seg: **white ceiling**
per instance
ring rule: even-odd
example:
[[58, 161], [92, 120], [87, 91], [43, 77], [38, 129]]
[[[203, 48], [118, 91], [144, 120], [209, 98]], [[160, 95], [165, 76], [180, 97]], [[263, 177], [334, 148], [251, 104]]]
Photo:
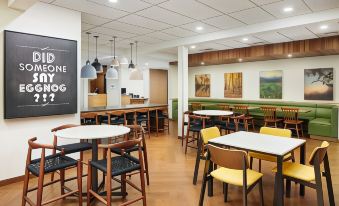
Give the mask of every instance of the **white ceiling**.
[[[91, 35], [99, 35], [99, 46], [107, 46], [112, 36], [117, 36], [117, 47], [124, 49], [129, 48], [129, 42], [138, 41], [140, 46], [154, 45], [183, 38], [188, 38], [203, 34], [237, 28], [254, 24], [301, 15], [309, 14], [339, 7], [339, 0], [120, 0], [116, 3], [112, 3], [108, 0], [40, 0], [40, 1], [82, 12], [82, 22], [83, 42], [87, 42], [86, 32], [91, 32]], [[220, 40], [197, 44], [195, 49], [191, 49], [189, 53], [195, 53], [205, 51], [206, 49], [217, 50], [244, 47], [253, 45], [283, 42], [304, 39], [315, 38], [328, 35], [336, 35], [330, 32], [339, 32], [339, 24], [337, 19], [330, 21], [282, 29], [270, 32], [265, 32], [233, 39]], [[292, 7], [295, 9], [291, 12], [284, 12], [283, 8]], [[328, 29], [322, 31], [319, 27], [323, 24], [328, 25]], [[170, 48], [166, 51], [170, 53], [175, 53], [176, 49]], [[196, 30], [197, 27], [203, 27], [200, 31]], [[92, 44], [95, 40], [91, 37]], [[249, 39], [245, 42], [243, 38]]]

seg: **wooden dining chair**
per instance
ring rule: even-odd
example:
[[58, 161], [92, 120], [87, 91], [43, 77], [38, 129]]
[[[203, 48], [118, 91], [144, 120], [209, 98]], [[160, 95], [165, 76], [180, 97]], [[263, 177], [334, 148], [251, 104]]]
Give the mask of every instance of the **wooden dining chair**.
[[282, 122], [282, 119], [277, 118], [277, 108], [275, 107], [267, 106], [263, 106], [260, 108], [264, 115], [264, 127], [266, 127], [272, 124], [273, 124], [275, 128], [279, 127], [276, 125], [280, 122]]
[[[51, 132], [54, 133], [53, 136], [53, 143], [54, 149], [53, 147], [52, 153], [54, 156], [57, 152], [58, 151], [59, 152], [63, 150], [66, 156], [67, 155], [75, 153], [80, 153], [80, 157], [79, 162], [80, 160], [81, 164], [88, 164], [83, 161], [83, 152], [92, 149], [92, 144], [84, 141], [85, 140], [80, 140], [80, 142], [76, 143], [60, 145], [58, 145], [58, 139], [56, 135], [55, 134], [57, 131], [65, 129], [79, 126], [80, 125], [69, 124], [65, 124], [67, 125], [62, 125], [58, 127], [51, 129]], [[65, 182], [75, 179], [77, 177], [73, 177], [71, 178], [65, 179]], [[54, 179], [54, 172], [51, 172], [51, 181], [55, 180]], [[65, 175], [61, 173], [58, 175], [63, 176]]]
[[217, 104], [218, 108], [221, 110], [227, 111], [231, 111], [230, 105], [228, 104]]
[[[327, 150], [329, 146], [329, 142], [323, 141], [320, 147], [315, 148], [310, 156], [309, 162], [310, 166], [297, 163], [289, 162], [283, 162], [283, 178], [287, 180], [286, 183], [286, 196], [290, 198], [291, 186], [291, 181], [293, 181], [316, 190], [317, 200], [317, 206], [323, 206], [324, 204], [322, 184], [322, 177], [323, 175], [326, 179], [329, 202], [329, 206], [335, 206], [335, 202], [334, 198], [332, 182], [331, 177], [330, 167]], [[323, 165], [324, 170], [322, 173], [322, 166]], [[276, 168], [272, 171], [276, 172], [277, 170]]]
[[191, 110], [193, 111], [202, 110], [202, 105], [203, 104], [199, 103], [192, 102], [191, 105]]
[[[300, 137], [299, 131], [301, 131], [301, 137], [303, 137], [303, 125], [302, 127], [303, 121], [301, 120], [299, 120], [299, 108], [292, 108], [282, 107], [281, 109], [284, 115], [284, 119], [283, 124], [284, 122], [284, 126], [285, 130], [287, 128], [293, 130], [295, 130], [298, 138]], [[294, 125], [294, 127], [289, 127], [290, 125]]]
[[221, 135], [219, 130], [218, 127], [212, 127], [204, 129], [203, 129], [200, 131], [201, 135], [201, 139], [199, 139], [198, 148], [196, 159], [195, 167], [194, 171], [193, 180], [193, 184], [196, 185], [197, 181], [198, 174], [200, 162], [200, 160], [206, 160], [207, 151], [207, 147], [208, 141], [214, 138], [220, 137]]
[[[26, 162], [25, 172], [22, 201], [22, 206], [25, 206], [27, 202], [32, 206], [39, 206], [48, 204], [72, 195], [78, 194], [78, 202], [79, 206], [82, 206], [82, 166], [81, 162], [66, 156], [64, 150], [59, 153], [51, 155], [46, 156], [46, 150], [53, 150], [56, 148], [52, 145], [41, 144], [34, 142], [38, 139], [36, 137], [28, 140], [28, 145], [29, 145]], [[77, 169], [77, 190], [72, 190], [65, 185], [65, 176], [61, 174], [60, 179], [51, 181], [47, 183], [44, 183], [44, 176], [49, 173], [58, 171], [62, 174], [64, 174], [66, 169], [70, 169], [76, 167]], [[43, 203], [43, 191], [44, 187], [51, 185], [58, 182], [60, 182], [61, 195], [45, 201]], [[33, 188], [29, 188], [30, 173], [38, 178], [38, 186]], [[37, 150], [41, 150], [41, 154], [39, 159], [32, 160], [32, 154], [33, 150]], [[37, 199], [35, 204], [28, 196], [28, 193], [36, 190], [37, 191], [36, 195]], [[68, 191], [66, 194], [64, 189]]]
[[[106, 151], [106, 157], [100, 160], [94, 161], [89, 161], [88, 173], [87, 186], [87, 206], [91, 206], [91, 200], [92, 196], [98, 200], [106, 205], [111, 205], [112, 183], [112, 179], [117, 176], [121, 176], [121, 185], [122, 198], [126, 198], [126, 184], [128, 184], [133, 188], [140, 192], [141, 196], [136, 197], [135, 199], [131, 199], [119, 205], [122, 206], [130, 205], [138, 201], [142, 200], [144, 206], [146, 206], [146, 193], [145, 189], [144, 168], [143, 157], [141, 145], [142, 139], [135, 139], [114, 144], [102, 145], [98, 147]], [[104, 173], [106, 181], [105, 185], [106, 187], [106, 199], [99, 195], [96, 191], [92, 190], [92, 168], [95, 168], [99, 170]], [[140, 177], [141, 187], [139, 187], [131, 181], [126, 178], [127, 174], [135, 171], [139, 171]], [[125, 151], [132, 148], [136, 146], [138, 147], [138, 156], [136, 157], [129, 155]], [[121, 149], [121, 154], [117, 156], [112, 157], [112, 149]]]
[[221, 122], [219, 125], [221, 132], [225, 131], [224, 134], [230, 134], [231, 132], [246, 131], [247, 131], [246, 126], [246, 120], [244, 120], [245, 115], [243, 114], [239, 115], [236, 115], [228, 117], [223, 117], [221, 118]]
[[150, 137], [151, 130], [150, 119], [150, 112], [148, 108], [143, 108], [135, 110], [135, 121], [136, 125], [139, 125], [143, 127], [148, 134], [149, 139]]
[[[188, 124], [188, 116], [193, 114], [193, 113], [189, 111], [185, 111], [183, 114], [182, 119], [182, 130], [181, 139], [182, 147], [184, 142], [185, 137], [184, 130], [185, 130], [185, 126], [189, 125]], [[187, 122], [186, 120], [187, 118]]]
[[[290, 138], [292, 137], [292, 133], [291, 130], [286, 129], [274, 128], [265, 127], [261, 127], [260, 130], [260, 134], [264, 134], [282, 137]], [[253, 166], [253, 159], [258, 159], [259, 161], [259, 172], [261, 172], [261, 164], [262, 160], [272, 162], [277, 162], [277, 158], [278, 157], [265, 154], [253, 152], [249, 152], [248, 154], [250, 158], [250, 167], [252, 170]], [[296, 162], [295, 161], [294, 153], [292, 152], [284, 156], [283, 161], [287, 161], [292, 160], [292, 162]]]
[[[209, 144], [207, 158], [205, 162], [205, 166], [202, 185], [199, 203], [199, 206], [203, 205], [205, 190], [207, 181], [212, 181], [214, 178], [224, 183], [224, 202], [227, 202], [228, 184], [231, 184], [237, 186], [242, 187], [243, 203], [244, 206], [247, 206], [247, 196], [252, 189], [257, 185], [259, 185], [260, 199], [260, 205], [263, 206], [264, 204], [263, 191], [262, 180], [263, 174], [255, 171], [248, 168], [248, 163], [247, 152], [239, 150], [234, 150], [226, 149]], [[213, 188], [210, 188], [209, 195], [212, 196], [213, 194]], [[214, 170], [213, 163], [220, 167]]]
[[249, 126], [252, 126], [253, 131], [255, 131], [254, 117], [250, 116], [249, 110], [249, 106], [245, 105], [235, 105], [234, 108], [234, 112], [239, 115], [240, 114], [244, 115], [241, 120], [245, 125], [245, 127], [247, 131], [249, 130]]
[[[210, 126], [211, 125], [207, 125], [206, 122], [209, 118], [209, 117], [202, 116], [196, 115], [189, 115], [188, 118], [188, 124], [186, 132], [186, 135], [185, 154], [187, 153], [187, 149], [188, 147], [197, 149], [198, 148], [188, 144], [193, 143], [196, 141], [200, 138], [200, 130]], [[190, 136], [190, 132], [192, 132], [192, 136]]]

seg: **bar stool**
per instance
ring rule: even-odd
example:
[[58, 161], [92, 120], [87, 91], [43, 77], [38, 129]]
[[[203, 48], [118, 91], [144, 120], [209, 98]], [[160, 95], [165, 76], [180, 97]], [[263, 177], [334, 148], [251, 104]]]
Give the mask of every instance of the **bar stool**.
[[[156, 130], [156, 133], [158, 137], [159, 131], [163, 131], [167, 130], [169, 135], [169, 119], [168, 110], [167, 106], [165, 107], [158, 107], [154, 110], [150, 112], [150, 117], [152, 118], [152, 122], [156, 123], [153, 125], [152, 129]], [[161, 128], [159, 127], [160, 119], [163, 127]]]
[[244, 125], [245, 123], [245, 128], [247, 132], [250, 125], [251, 126], [252, 126], [254, 132], [255, 130], [254, 119], [251, 115], [250, 117], [249, 108], [247, 105], [235, 105], [234, 108], [234, 112], [240, 114], [245, 115], [242, 118]]
[[142, 127], [147, 131], [149, 139], [150, 137], [150, 114], [149, 109], [145, 108], [141, 108], [143, 109], [139, 109], [135, 110], [135, 121], [136, 125], [140, 125]]
[[[189, 115], [188, 118], [188, 124], [186, 133], [186, 137], [185, 154], [187, 153], [187, 149], [188, 147], [197, 149], [197, 147], [190, 146], [189, 143], [193, 142], [193, 143], [200, 138], [200, 132], [201, 130], [211, 126], [212, 125], [207, 125], [206, 122], [209, 118], [209, 117], [194, 115]], [[191, 137], [190, 135], [190, 131], [191, 132], [193, 133]]]
[[298, 119], [299, 115], [299, 108], [292, 108], [282, 107], [281, 109], [284, 115], [284, 122], [283, 120], [284, 125], [284, 129], [285, 129], [290, 125], [294, 125], [294, 127], [291, 127], [287, 129], [295, 130], [298, 138], [300, 137], [299, 132], [300, 130], [301, 132], [301, 137], [303, 137], [303, 125], [302, 127], [303, 121]]
[[112, 125], [126, 125], [126, 115], [124, 110], [118, 110], [114, 111], [109, 111], [105, 113], [109, 116], [108, 117], [107, 124]]
[[87, 112], [85, 113], [81, 113], [80, 117], [81, 119], [81, 124], [84, 125], [95, 125], [99, 124], [99, 119], [97, 113], [93, 112]]
[[193, 113], [189, 111], [185, 111], [183, 114], [182, 123], [182, 127], [181, 142], [183, 147], [183, 143], [185, 138], [184, 129], [184, 127], [188, 125], [188, 121], [185, 120], [188, 119], [188, 116], [193, 114]]
[[282, 119], [278, 119], [277, 116], [277, 109], [276, 107], [266, 106], [262, 106], [261, 109], [264, 115], [264, 127], [266, 127], [270, 124], [274, 124], [274, 127], [277, 128], [277, 123], [282, 122]]
[[[78, 202], [79, 206], [82, 206], [82, 166], [81, 162], [66, 156], [64, 156], [64, 150], [61, 151], [61, 153], [46, 156], [46, 150], [48, 149], [52, 150], [56, 148], [52, 145], [47, 145], [35, 143], [37, 139], [36, 137], [28, 140], [28, 144], [29, 146], [27, 156], [25, 171], [24, 183], [22, 201], [22, 206], [25, 206], [27, 202], [31, 205], [39, 206], [48, 204], [64, 198], [68, 196], [73, 195], [77, 193], [78, 197]], [[72, 190], [65, 186], [65, 181], [64, 176], [60, 176], [60, 179], [52, 181], [48, 183], [44, 184], [44, 175], [53, 172], [60, 171], [60, 174], [64, 174], [65, 170], [73, 168], [75, 167], [77, 168], [77, 190]], [[52, 199], [42, 202], [43, 188], [52, 184], [60, 182], [61, 191], [61, 195]], [[38, 186], [34, 188], [28, 189], [29, 184], [30, 174], [32, 174], [38, 178]], [[41, 158], [32, 160], [31, 157], [33, 150], [37, 149], [41, 149]], [[33, 202], [27, 195], [30, 192], [34, 191], [37, 190], [37, 200], [35, 205]], [[67, 189], [69, 192], [65, 193], [63, 189]]]

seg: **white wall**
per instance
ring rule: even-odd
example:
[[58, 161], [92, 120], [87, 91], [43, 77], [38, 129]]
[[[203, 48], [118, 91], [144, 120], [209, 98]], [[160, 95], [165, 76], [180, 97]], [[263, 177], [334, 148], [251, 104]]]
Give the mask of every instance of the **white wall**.
[[[81, 38], [81, 13], [42, 3], [38, 3], [20, 15], [17, 11], [7, 8], [7, 0], [0, 0], [0, 14], [1, 12], [0, 24], [0, 85], [4, 85], [3, 81], [4, 77], [3, 58], [4, 54], [3, 47], [3, 29], [15, 31], [55, 37], [69, 39], [78, 41], [78, 80], [80, 76]], [[27, 118], [8, 120], [3, 120], [4, 108], [4, 97], [3, 88], [0, 91], [0, 135], [1, 139], [0, 162], [6, 162], [6, 168], [2, 167], [0, 170], [0, 180], [20, 176], [24, 174], [25, 163], [27, 152], [27, 140], [34, 136], [38, 137], [39, 142], [52, 144], [53, 138], [50, 129], [60, 125], [69, 123], [78, 124], [80, 120], [79, 106], [76, 114], [68, 115], [62, 115], [45, 117]], [[81, 91], [78, 89], [78, 98]], [[78, 81], [78, 88], [81, 83]], [[79, 104], [79, 97], [78, 99], [78, 106]]]
[[193, 67], [189, 69], [189, 98], [195, 97], [195, 74], [211, 74], [211, 98], [224, 98], [224, 73], [233, 72], [243, 72], [243, 99], [248, 100], [260, 100], [259, 93], [259, 71], [279, 70], [283, 70], [283, 101], [304, 101], [304, 69], [320, 68], [325, 67], [333, 67], [334, 69], [335, 79], [334, 102], [339, 102], [339, 89], [336, 89], [339, 82], [339, 55], [335, 55], [333, 56], [325, 56], [277, 60], [230, 64], [209, 66]]

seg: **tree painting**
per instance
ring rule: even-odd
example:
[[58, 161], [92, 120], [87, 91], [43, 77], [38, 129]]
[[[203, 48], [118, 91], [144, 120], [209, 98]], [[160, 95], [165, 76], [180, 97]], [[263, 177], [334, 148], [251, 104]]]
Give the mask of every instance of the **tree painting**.
[[275, 70], [273, 71], [264, 71], [260, 72], [260, 98], [265, 99], [282, 99], [282, 76], [283, 72], [280, 70]]
[[200, 75], [195, 75], [195, 96], [198, 97], [210, 97], [210, 74], [204, 74]]
[[242, 73], [225, 73], [224, 76], [224, 97], [229, 98], [242, 98]]
[[333, 68], [319, 68], [317, 69], [305, 69], [304, 72], [304, 99], [307, 100], [333, 100], [333, 91], [334, 77]]

